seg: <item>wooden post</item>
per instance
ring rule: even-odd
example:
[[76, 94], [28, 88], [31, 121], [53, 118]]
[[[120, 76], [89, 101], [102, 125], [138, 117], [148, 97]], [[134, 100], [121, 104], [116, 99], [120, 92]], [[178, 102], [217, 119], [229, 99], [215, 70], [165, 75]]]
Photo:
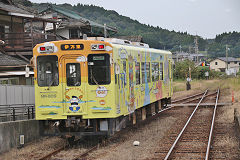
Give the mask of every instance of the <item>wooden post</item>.
[[160, 111], [162, 108], [162, 104], [160, 99], [158, 102], [158, 110]]
[[45, 26], [45, 21], [43, 21], [43, 27], [44, 35], [46, 33]]
[[145, 120], [146, 118], [146, 108], [144, 106], [142, 109], [142, 120]]
[[[15, 40], [16, 36], [15, 38], [16, 35], [12, 34], [7, 34], [10, 36], [7, 38], [13, 39], [8, 43], [10, 43], [12, 48], [14, 48]], [[10, 33], [13, 33], [13, 16], [11, 16], [11, 20]]]
[[53, 23], [53, 26], [55, 39], [56, 41], [56, 23]]
[[136, 113], [135, 112], [132, 114], [133, 118], [133, 125], [137, 124], [136, 123]]
[[31, 35], [32, 45], [32, 49], [34, 47], [33, 44], [34, 46], [33, 42], [34, 44], [33, 37], [33, 23], [32, 18], [30, 22], [31, 22]]
[[155, 114], [155, 103], [151, 103], [151, 113], [152, 115]]
[[97, 119], [93, 119], [93, 128], [94, 132], [97, 132], [98, 130], [98, 124]]

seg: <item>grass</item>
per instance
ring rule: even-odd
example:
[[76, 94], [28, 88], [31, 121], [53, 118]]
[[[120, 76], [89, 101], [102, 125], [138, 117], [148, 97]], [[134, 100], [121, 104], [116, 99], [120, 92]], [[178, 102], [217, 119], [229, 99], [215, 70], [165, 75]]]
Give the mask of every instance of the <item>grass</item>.
[[[238, 78], [226, 78], [228, 79], [224, 79], [204, 80], [195, 80], [191, 81], [191, 83], [192, 89], [197, 90], [203, 90], [207, 88], [211, 89], [215, 89], [219, 87], [223, 90], [224, 89], [230, 89], [232, 91], [239, 92], [240, 90], [240, 79]], [[182, 80], [174, 80], [173, 85], [173, 91], [175, 92], [182, 91], [186, 90], [186, 81]]]
[[173, 83], [173, 92], [177, 92], [186, 90], [186, 83], [185, 85], [186, 82], [182, 80], [174, 80]]

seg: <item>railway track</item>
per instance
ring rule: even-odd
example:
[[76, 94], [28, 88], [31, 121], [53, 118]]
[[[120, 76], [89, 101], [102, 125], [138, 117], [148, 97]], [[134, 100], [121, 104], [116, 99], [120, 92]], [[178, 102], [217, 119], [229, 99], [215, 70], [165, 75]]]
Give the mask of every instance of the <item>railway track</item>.
[[[115, 139], [119, 139], [118, 137], [125, 133], [126, 132], [130, 129], [136, 129], [144, 125], [146, 125], [157, 118], [164, 112], [170, 110], [175, 110], [173, 109], [178, 107], [173, 106], [172, 107], [168, 107], [163, 109], [159, 111], [154, 115], [145, 120], [141, 121], [141, 122], [136, 124], [136, 125], [126, 128], [116, 133], [113, 137], [108, 137], [110, 138], [103, 140], [104, 139], [100, 140], [102, 142], [95, 145], [87, 147], [88, 149], [74, 158], [72, 159], [74, 160], [78, 160], [85, 159], [86, 156], [92, 152], [98, 149], [99, 146], [104, 146], [112, 141], [119, 141]], [[47, 160], [51, 159], [51, 157], [59, 153], [66, 148], [69, 148], [65, 145], [47, 154], [40, 158], [38, 159], [41, 160]], [[123, 141], [126, 139], [122, 140]]]
[[[103, 146], [112, 141], [114, 141], [119, 138], [117, 137], [122, 135], [120, 134], [124, 134], [125, 131], [126, 133], [128, 129], [132, 128], [136, 129], [142, 126], [142, 125], [146, 125], [160, 116], [160, 114], [164, 112], [172, 109], [176, 107], [172, 106], [172, 107], [168, 107], [163, 109], [159, 111], [154, 115], [145, 120], [141, 121], [141, 122], [136, 124], [136, 125], [129, 128], [127, 128], [118, 132], [112, 137], [111, 137], [105, 141], [104, 140], [102, 144], [99, 144], [90, 148], [86, 151], [75, 158], [72, 160], [80, 160], [85, 159], [86, 156], [97, 149], [98, 149], [99, 146]], [[123, 141], [127, 140], [125, 139], [121, 140]]]
[[[200, 100], [189, 117], [186, 119], [188, 113], [183, 113], [183, 117], [181, 122], [179, 122], [179, 126], [185, 126], [182, 128], [177, 128], [172, 131], [167, 137], [165, 142], [156, 150], [153, 159], [162, 159], [166, 160], [171, 159], [205, 159], [205, 160], [209, 159], [210, 150], [213, 131], [218, 101], [219, 95], [219, 88], [218, 91], [207, 95], [208, 89], [203, 94], [199, 94], [196, 96], [191, 96], [191, 98], [184, 100], [189, 102], [194, 101], [200, 97], [196, 98], [197, 96], [201, 96]], [[211, 96], [215, 96], [215, 107], [201, 108], [199, 107], [202, 102], [210, 101], [205, 98]]]
[[[176, 108], [176, 106], [172, 105], [174, 106], [170, 106], [161, 110], [157, 113], [151, 117], [150, 117], [144, 121], [141, 121], [143, 122], [137, 124], [138, 126], [136, 127], [140, 127], [139, 126], [144, 124], [149, 123], [153, 120], [160, 116], [160, 114], [166, 111], [171, 110], [174, 108]], [[172, 102], [176, 103], [176, 102], [178, 103], [184, 101], [188, 100], [187, 101], [187, 103], [192, 102], [193, 102], [199, 99], [199, 95], [200, 96], [204, 95], [205, 92], [201, 93], [199, 93], [192, 96], [191, 96], [184, 98], [174, 101]], [[73, 160], [77, 160], [84, 159], [88, 154], [97, 149], [97, 146], [95, 146], [91, 148]], [[212, 96], [217, 93], [214, 93], [216, 92], [212, 93], [204, 96], [207, 96], [205, 97]], [[118, 133], [121, 134], [121, 131]]]

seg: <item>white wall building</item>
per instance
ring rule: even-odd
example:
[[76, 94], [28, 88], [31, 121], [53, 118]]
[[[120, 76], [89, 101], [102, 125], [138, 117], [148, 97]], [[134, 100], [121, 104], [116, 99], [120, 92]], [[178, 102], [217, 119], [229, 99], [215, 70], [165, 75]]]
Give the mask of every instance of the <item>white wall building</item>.
[[210, 69], [213, 70], [217, 71], [224, 72], [228, 75], [236, 75], [236, 74], [239, 70], [240, 61], [238, 59], [231, 57], [225, 58], [227, 57], [220, 57], [210, 62]]

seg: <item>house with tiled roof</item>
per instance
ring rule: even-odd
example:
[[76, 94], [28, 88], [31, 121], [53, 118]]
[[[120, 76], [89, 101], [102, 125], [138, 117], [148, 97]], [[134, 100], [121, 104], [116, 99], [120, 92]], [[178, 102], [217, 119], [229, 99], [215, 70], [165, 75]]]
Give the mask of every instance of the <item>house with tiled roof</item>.
[[[51, 23], [53, 27], [54, 28], [56, 21], [47, 19], [40, 18], [29, 12], [21, 8], [20, 8], [16, 5], [10, 0], [0, 0], [0, 40], [4, 41], [5, 45], [3, 46], [3, 50], [9, 55], [14, 56], [18, 56], [18, 58], [21, 58], [27, 61], [32, 57], [32, 50], [35, 45], [39, 43], [45, 42], [47, 41], [56, 40], [56, 36], [53, 31], [53, 34], [46, 34], [45, 27], [47, 23]], [[33, 29], [36, 27], [32, 23], [37, 22], [41, 23], [41, 29], [37, 31]]]
[[[39, 12], [39, 16], [43, 18], [52, 19], [53, 19], [57, 20], [57, 24], [56, 29], [57, 29], [56, 34], [64, 39], [79, 39], [83, 38], [84, 33], [85, 34], [89, 37], [104, 37], [104, 36], [108, 37], [116, 33], [117, 29], [113, 27], [105, 25], [100, 24], [83, 17], [78, 13], [74, 11], [65, 8], [52, 4], [48, 4], [48, 5], [42, 8]], [[50, 25], [46, 25], [46, 30], [50, 31], [54, 28]]]
[[226, 72], [226, 74], [231, 75], [231, 74], [235, 74], [240, 71], [239, 70], [240, 63], [239, 59], [231, 57], [219, 57], [215, 59], [210, 62], [210, 69], [213, 70], [222, 72]]
[[28, 62], [25, 61], [15, 57], [7, 55], [0, 50], [0, 84], [11, 84], [32, 85], [33, 83], [33, 74], [35, 74], [31, 71], [29, 71], [29, 77], [25, 77], [26, 73], [26, 67], [30, 67], [29, 66]]
[[[56, 20], [51, 20], [40, 18], [25, 10], [21, 8], [16, 5], [10, 0], [0, 0], [0, 84], [33, 84], [33, 72], [30, 71], [30, 77], [25, 77], [26, 71], [25, 72], [26, 66], [30, 66], [30, 60], [32, 56], [32, 50], [34, 46], [38, 43], [54, 40], [56, 40], [56, 36], [53, 34], [46, 34], [45, 27], [46, 23], [52, 23], [55, 27]], [[33, 22], [40, 22], [44, 27], [36, 32], [34, 29]]]

